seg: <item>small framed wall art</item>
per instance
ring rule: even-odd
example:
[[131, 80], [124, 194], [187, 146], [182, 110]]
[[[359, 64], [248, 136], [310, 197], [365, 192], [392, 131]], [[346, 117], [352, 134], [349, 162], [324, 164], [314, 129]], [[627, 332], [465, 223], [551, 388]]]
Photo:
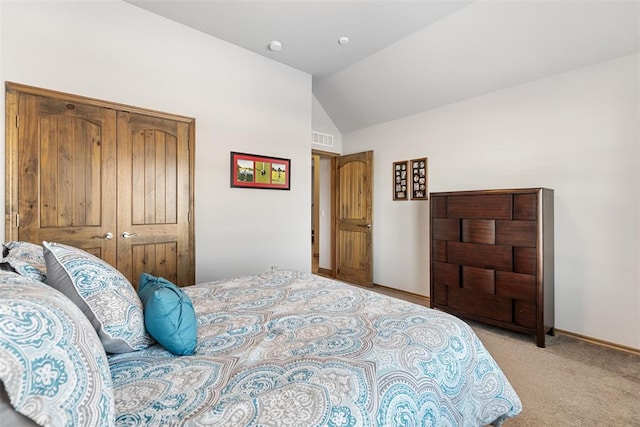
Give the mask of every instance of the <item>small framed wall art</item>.
[[399, 161], [393, 163], [393, 200], [408, 200], [409, 196], [408, 180], [409, 178], [408, 161]]
[[414, 159], [410, 161], [411, 169], [411, 199], [416, 200], [428, 200], [427, 157], [424, 158]]
[[235, 152], [231, 152], [231, 187], [248, 188], [271, 189], [290, 190], [290, 185], [291, 163], [290, 159]]

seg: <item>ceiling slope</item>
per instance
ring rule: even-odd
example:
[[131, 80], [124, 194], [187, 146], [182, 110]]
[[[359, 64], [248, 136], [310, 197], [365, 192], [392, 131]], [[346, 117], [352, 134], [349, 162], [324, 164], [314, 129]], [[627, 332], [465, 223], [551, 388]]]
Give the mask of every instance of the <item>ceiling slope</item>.
[[344, 133], [413, 114], [516, 85], [633, 53], [639, 51], [639, 10], [637, 2], [477, 2], [330, 76], [314, 79], [314, 93], [338, 128]]
[[[169, 0], [127, 0], [132, 4], [311, 74], [314, 94], [342, 133], [348, 132], [432, 109], [487, 93], [637, 52], [640, 48], [640, 0], [601, 0], [597, 1], [539, 0], [508, 1], [486, 0], [469, 1], [447, 0], [323, 1]], [[279, 40], [284, 48], [279, 52], [271, 52], [267, 46], [271, 40]], [[341, 46], [336, 42], [342, 35], [351, 38], [349, 45]]]
[[[325, 0], [317, 1], [301, 0], [295, 1], [243, 0], [126, 0], [130, 3], [244, 48], [319, 77], [330, 75], [469, 4], [472, 0], [377, 1], [357, 0], [345, 1]], [[282, 42], [282, 50], [278, 52], [269, 51], [268, 45], [273, 39]], [[350, 39], [349, 45], [341, 46], [337, 41], [344, 36]]]

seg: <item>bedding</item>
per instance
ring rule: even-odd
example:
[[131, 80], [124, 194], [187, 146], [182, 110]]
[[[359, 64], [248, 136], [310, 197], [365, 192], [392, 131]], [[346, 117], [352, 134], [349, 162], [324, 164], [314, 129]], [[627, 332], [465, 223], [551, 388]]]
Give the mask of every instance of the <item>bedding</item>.
[[140, 351], [109, 355], [118, 425], [261, 426], [393, 426], [399, 425], [476, 426], [502, 421], [519, 413], [522, 407], [518, 396], [500, 369], [469, 326], [451, 315], [314, 275], [290, 271], [278, 271], [201, 284], [181, 289], [192, 299], [198, 323], [198, 340], [194, 355], [177, 357], [157, 344]]
[[[45, 284], [27, 277], [2, 271], [0, 275], [0, 379], [15, 411], [42, 425], [61, 426], [114, 426], [115, 410], [112, 383], [106, 354], [98, 338], [85, 315], [61, 293]], [[22, 418], [16, 415], [12, 417], [7, 415], [2, 420]]]
[[[123, 308], [112, 304], [131, 305], [131, 289], [126, 289], [126, 300], [106, 296], [107, 306], [94, 301], [92, 308], [102, 315], [97, 329], [95, 315], [78, 293], [97, 289], [115, 294], [125, 285], [110, 268], [68, 246], [45, 246], [47, 284], [36, 280], [31, 269], [0, 271], [0, 415], [16, 425], [73, 426], [78, 425], [155, 426], [463, 426], [498, 425], [522, 411], [522, 404], [510, 383], [469, 326], [454, 316], [322, 277], [291, 271], [276, 271], [205, 283], [178, 289], [164, 279], [146, 275], [141, 282], [159, 289], [160, 307], [152, 309], [151, 297], [142, 290], [145, 317], [113, 318], [113, 313], [122, 313]], [[109, 340], [103, 340], [103, 331], [128, 322], [128, 327], [144, 329], [143, 321], [167, 324], [158, 333], [189, 332], [175, 340], [150, 341], [141, 349], [118, 353], [109, 350]], [[107, 277], [116, 277], [116, 284], [106, 285]], [[197, 331], [195, 350], [189, 337]], [[28, 249], [39, 259], [38, 250]]]
[[3, 251], [0, 263], [0, 269], [15, 272], [23, 276], [42, 282], [46, 282], [46, 266], [42, 247], [33, 243], [18, 241], [5, 242], [2, 246]]

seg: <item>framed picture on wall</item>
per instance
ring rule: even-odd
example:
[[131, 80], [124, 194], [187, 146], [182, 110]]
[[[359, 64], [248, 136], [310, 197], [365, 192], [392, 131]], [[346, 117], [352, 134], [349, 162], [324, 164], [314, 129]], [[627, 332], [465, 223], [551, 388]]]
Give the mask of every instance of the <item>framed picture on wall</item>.
[[410, 186], [411, 190], [411, 200], [428, 200], [428, 180], [427, 173], [428, 169], [427, 164], [427, 157], [423, 158], [410, 160], [411, 178]]
[[408, 161], [399, 161], [393, 163], [393, 200], [408, 200], [409, 196], [408, 189], [409, 182], [408, 181], [409, 178]]
[[244, 188], [273, 189], [290, 190], [290, 184], [291, 162], [289, 159], [235, 152], [231, 152], [231, 187]]

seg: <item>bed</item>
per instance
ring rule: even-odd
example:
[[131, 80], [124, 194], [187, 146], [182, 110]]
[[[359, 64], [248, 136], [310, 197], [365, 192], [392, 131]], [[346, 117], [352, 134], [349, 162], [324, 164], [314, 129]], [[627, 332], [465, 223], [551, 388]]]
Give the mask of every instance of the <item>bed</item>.
[[[65, 295], [65, 289], [50, 282], [59, 281], [61, 272], [55, 272], [56, 262], [63, 265], [65, 277], [73, 282], [73, 267], [82, 273], [84, 283], [95, 283], [85, 277], [100, 261], [77, 249], [62, 246], [50, 251], [38, 270], [45, 279], [22, 275], [15, 269], [0, 275], [0, 378], [6, 391], [5, 411], [40, 425], [197, 426], [462, 426], [498, 425], [522, 411], [521, 401], [505, 376], [468, 324], [448, 314], [315, 275], [293, 271], [275, 271], [199, 284], [179, 289], [193, 311], [197, 335], [190, 355], [178, 355], [149, 336], [144, 326], [147, 304], [143, 300], [128, 302], [142, 311], [118, 309], [128, 299], [136, 299], [116, 271], [107, 271], [119, 280], [116, 296], [93, 298], [109, 308], [96, 327], [96, 318], [76, 301], [78, 294]], [[54, 391], [30, 386], [45, 354], [57, 356], [57, 374], [49, 372], [50, 382], [66, 376]], [[52, 350], [43, 345], [57, 329], [62, 335], [65, 329], [73, 329], [73, 337]], [[59, 372], [80, 361], [90, 380], [79, 379], [70, 372]], [[54, 319], [74, 319], [74, 326], [54, 325], [42, 333], [43, 324]], [[71, 252], [74, 265], [58, 253], [57, 257], [50, 255], [54, 250]], [[41, 331], [30, 335], [32, 343], [22, 341], [26, 331]], [[107, 322], [122, 323], [109, 333]], [[124, 340], [132, 345], [121, 352]], [[102, 279], [106, 273], [102, 269], [97, 274]], [[74, 282], [70, 288], [85, 286]], [[34, 351], [33, 342], [41, 343]]]

